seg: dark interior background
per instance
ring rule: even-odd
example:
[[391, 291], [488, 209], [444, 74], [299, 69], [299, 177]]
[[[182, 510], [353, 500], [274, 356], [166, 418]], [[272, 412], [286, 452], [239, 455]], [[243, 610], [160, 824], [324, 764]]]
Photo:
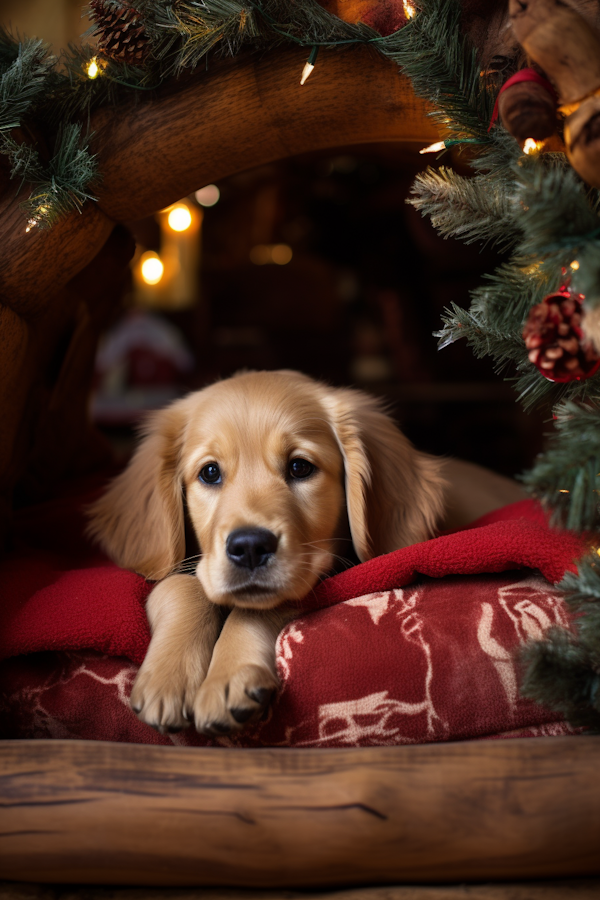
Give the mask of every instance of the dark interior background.
[[[243, 369], [295, 368], [336, 385], [351, 384], [385, 397], [406, 434], [422, 450], [469, 459], [511, 476], [527, 467], [541, 447], [544, 413], [525, 414], [517, 403], [512, 386], [495, 373], [490, 359], [477, 360], [463, 342], [439, 351], [433, 332], [440, 328], [442, 311], [453, 302], [467, 306], [469, 293], [500, 260], [493, 249], [438, 238], [430, 223], [405, 202], [417, 170], [436, 160], [393, 145], [353, 148], [323, 156], [295, 158], [232, 177], [219, 184], [220, 202], [204, 211], [198, 297], [192, 307], [178, 311], [164, 309], [152, 311], [175, 327], [195, 359], [190, 370], [170, 376], [180, 393]], [[131, 448], [137, 413], [125, 421], [100, 415], [99, 426], [123, 454]], [[160, 250], [160, 230], [155, 219], [127, 223], [140, 246]], [[256, 263], [256, 246], [285, 244], [293, 255], [287, 264]], [[141, 385], [161, 377], [156, 361], [145, 359]], [[130, 362], [130, 380], [140, 382], [139, 364]], [[133, 303], [131, 292], [125, 294], [125, 309]]]

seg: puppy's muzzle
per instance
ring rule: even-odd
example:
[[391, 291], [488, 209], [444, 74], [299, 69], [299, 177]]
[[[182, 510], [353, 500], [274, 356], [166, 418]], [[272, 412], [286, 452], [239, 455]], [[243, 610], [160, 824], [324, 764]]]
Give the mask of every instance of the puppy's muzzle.
[[229, 560], [239, 567], [252, 570], [266, 565], [276, 552], [278, 545], [278, 537], [269, 530], [262, 528], [240, 528], [230, 533], [226, 542], [226, 553]]

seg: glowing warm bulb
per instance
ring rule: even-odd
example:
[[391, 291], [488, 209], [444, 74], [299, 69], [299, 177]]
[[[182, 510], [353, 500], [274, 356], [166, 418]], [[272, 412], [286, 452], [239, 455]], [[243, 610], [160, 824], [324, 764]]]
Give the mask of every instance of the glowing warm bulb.
[[220, 192], [217, 186], [213, 184], [209, 184], [195, 192], [195, 199], [202, 207], [212, 207], [220, 200]]
[[271, 249], [271, 256], [272, 262], [278, 265], [285, 265], [291, 261], [293, 252], [290, 246], [285, 244], [276, 244]]
[[403, 0], [403, 7], [405, 15], [409, 19], [413, 18], [416, 14], [416, 8], [413, 3], [409, 0]]
[[577, 271], [580, 267], [579, 261], [575, 260], [570, 264], [570, 267], [572, 270]]
[[98, 75], [100, 71], [97, 61], [96, 57], [93, 57], [90, 61], [86, 69], [87, 76], [91, 79], [95, 79]]
[[445, 141], [441, 141], [430, 145], [427, 147], [419, 151], [421, 155], [431, 153], [437, 152], [441, 151], [445, 149]]
[[182, 232], [190, 228], [192, 221], [192, 216], [188, 207], [184, 205], [177, 205], [170, 210], [168, 214], [168, 225], [173, 231]]
[[140, 270], [142, 278], [146, 284], [153, 285], [158, 284], [163, 277], [164, 269], [164, 265], [156, 253], [150, 252], [142, 254]]
[[536, 141], [531, 138], [527, 138], [523, 146], [524, 153], [528, 155], [536, 151], [540, 150], [543, 146], [543, 141]]

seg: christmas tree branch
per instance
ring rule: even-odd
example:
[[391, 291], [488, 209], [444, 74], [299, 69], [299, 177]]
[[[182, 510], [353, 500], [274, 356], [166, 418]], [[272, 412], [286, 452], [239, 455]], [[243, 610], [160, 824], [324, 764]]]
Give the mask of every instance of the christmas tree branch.
[[456, 237], [468, 244], [478, 241], [494, 244], [505, 251], [517, 241], [513, 218], [513, 206], [507, 194], [495, 178], [487, 175], [480, 175], [474, 178], [467, 178], [456, 174], [453, 170], [442, 167], [437, 170], [430, 168], [416, 177], [411, 190], [412, 197], [406, 201], [429, 218], [436, 229], [443, 237]]
[[555, 408], [555, 431], [549, 438], [546, 450], [537, 460], [533, 468], [522, 476], [524, 484], [551, 510], [551, 524], [575, 530], [589, 530], [600, 527], [600, 396], [585, 403], [576, 403], [571, 400], [564, 401]]
[[47, 48], [41, 40], [31, 39], [16, 42], [5, 30], [0, 28], [0, 136], [19, 127], [36, 102], [42, 97], [46, 88], [46, 80], [54, 61], [47, 58]]
[[584, 727], [593, 733], [600, 733], [600, 677], [594, 666], [593, 660], [587, 649], [566, 632], [560, 629], [553, 629], [548, 632], [544, 641], [526, 644], [521, 653], [523, 672], [521, 683], [522, 695], [562, 714], [575, 727]]
[[11, 164], [11, 177], [20, 177], [22, 181], [32, 185], [32, 193], [24, 205], [28, 218], [28, 231], [32, 226], [49, 227], [60, 217], [74, 211], [80, 212], [86, 199], [96, 199], [90, 192], [90, 185], [99, 178], [95, 159], [80, 142], [82, 125], [72, 124], [60, 128], [56, 138], [54, 153], [46, 165], [42, 164], [37, 151], [29, 145], [8, 141], [6, 151]]
[[470, 139], [486, 145], [492, 141], [487, 131], [494, 104], [490, 93], [481, 89], [481, 79], [476, 50], [460, 31], [461, 5], [457, 0], [425, 0], [418, 15], [385, 42], [378, 45], [378, 49], [396, 63], [410, 79], [417, 94], [428, 99], [436, 107], [431, 115], [448, 137], [457, 140]]

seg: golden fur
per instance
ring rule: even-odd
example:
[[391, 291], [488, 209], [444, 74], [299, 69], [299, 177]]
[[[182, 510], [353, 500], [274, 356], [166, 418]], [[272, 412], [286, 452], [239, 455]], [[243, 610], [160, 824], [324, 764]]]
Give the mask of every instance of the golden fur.
[[[142, 441], [131, 462], [92, 509], [90, 531], [114, 561], [158, 582], [147, 603], [153, 639], [132, 691], [131, 705], [141, 718], [161, 730], [177, 730], [193, 719], [197, 729], [211, 735], [235, 730], [262, 711], [276, 685], [274, 644], [278, 631], [295, 612], [285, 603], [303, 598], [347, 551], [349, 536], [360, 561], [427, 539], [433, 534], [444, 507], [445, 480], [442, 476], [442, 461], [416, 451], [372, 397], [356, 390], [331, 388], [296, 372], [247, 372], [195, 392], [149, 418]], [[226, 552], [227, 537], [240, 528], [263, 528], [277, 536], [277, 548], [267, 564], [250, 571], [233, 564]], [[184, 498], [202, 552], [194, 574], [171, 574], [185, 557]], [[292, 479], [288, 471], [292, 459], [306, 460], [317, 468], [309, 478]], [[198, 475], [208, 463], [218, 463], [223, 482], [206, 485]], [[223, 607], [231, 610], [223, 626]]]

